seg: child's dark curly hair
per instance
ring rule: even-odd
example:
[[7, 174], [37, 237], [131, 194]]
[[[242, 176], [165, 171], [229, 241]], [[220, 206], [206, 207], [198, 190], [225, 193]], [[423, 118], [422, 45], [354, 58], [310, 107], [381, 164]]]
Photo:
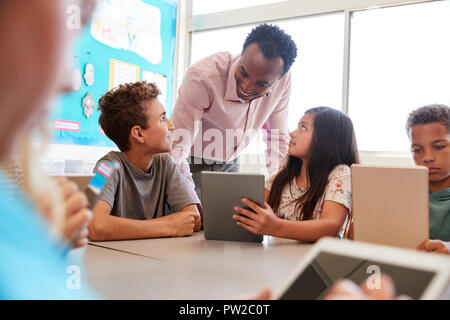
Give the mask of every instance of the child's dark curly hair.
[[406, 125], [406, 130], [409, 137], [410, 131], [413, 126], [421, 124], [425, 124], [437, 122], [445, 126], [449, 134], [450, 132], [450, 107], [446, 105], [440, 104], [432, 104], [419, 108], [415, 110], [410, 113]]
[[287, 34], [281, 29], [275, 25], [261, 24], [254, 28], [248, 35], [244, 43], [242, 53], [252, 43], [257, 42], [261, 51], [266, 59], [270, 59], [278, 57], [281, 57], [283, 61], [283, 74], [288, 72], [297, 55], [297, 47], [291, 36]]
[[129, 137], [132, 126], [138, 125], [144, 129], [148, 128], [147, 124], [148, 120], [146, 112], [143, 103], [157, 98], [160, 92], [155, 84], [143, 81], [132, 83], [122, 84], [115, 88], [109, 91], [99, 99], [99, 103], [98, 110], [102, 112], [99, 118], [99, 123], [108, 138], [114, 142], [122, 152], [128, 151], [130, 147]]

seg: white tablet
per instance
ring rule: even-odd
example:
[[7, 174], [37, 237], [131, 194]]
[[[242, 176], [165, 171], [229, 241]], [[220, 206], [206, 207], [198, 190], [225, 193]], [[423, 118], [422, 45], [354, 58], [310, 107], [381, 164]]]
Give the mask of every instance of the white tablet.
[[413, 166], [384, 166], [355, 164], [351, 166], [352, 194], [352, 212], [354, 224], [354, 240], [391, 246], [414, 249], [429, 238], [429, 194], [428, 171], [427, 167]]
[[323, 238], [313, 246], [307, 255], [297, 266], [279, 289], [275, 292], [274, 299], [291, 300], [309, 300], [322, 299], [334, 282], [340, 279], [349, 279], [359, 285], [362, 281], [370, 281], [370, 285], [377, 286], [376, 276], [381, 273], [388, 274], [394, 281], [397, 295], [407, 295], [414, 299], [439, 299], [447, 288], [450, 280], [450, 256], [428, 253], [412, 250], [348, 240], [341, 240], [334, 238]]

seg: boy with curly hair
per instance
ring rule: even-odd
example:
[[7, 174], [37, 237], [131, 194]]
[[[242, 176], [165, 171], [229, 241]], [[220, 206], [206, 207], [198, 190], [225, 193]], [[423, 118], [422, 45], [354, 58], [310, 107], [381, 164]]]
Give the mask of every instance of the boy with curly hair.
[[419, 249], [429, 251], [444, 253], [450, 253], [450, 140], [450, 108], [445, 105], [434, 104], [422, 107], [415, 110], [410, 113], [406, 126], [407, 133], [411, 141], [411, 149], [416, 165], [426, 166], [429, 170], [429, 177], [430, 239], [420, 246]]
[[[109, 91], [100, 99], [98, 108], [101, 112], [99, 123], [105, 133], [119, 148], [120, 152], [110, 152], [97, 162], [106, 160], [118, 163], [119, 167], [108, 181], [93, 210], [93, 219], [89, 228], [89, 238], [94, 241], [118, 240], [178, 236], [187, 236], [200, 229], [201, 225], [195, 199], [191, 196], [177, 165], [168, 153], [172, 148], [171, 133], [175, 127], [166, 116], [166, 111], [157, 98], [160, 92], [155, 84], [143, 81], [121, 85]], [[166, 214], [166, 207], [170, 210], [171, 214]]]

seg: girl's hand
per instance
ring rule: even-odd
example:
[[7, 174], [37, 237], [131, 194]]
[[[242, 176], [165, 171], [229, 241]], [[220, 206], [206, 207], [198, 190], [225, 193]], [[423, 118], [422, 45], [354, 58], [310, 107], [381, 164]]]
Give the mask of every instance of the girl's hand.
[[277, 228], [280, 221], [280, 219], [276, 217], [271, 207], [265, 202], [265, 208], [262, 208], [253, 202], [243, 197], [242, 202], [255, 212], [239, 207], [234, 207], [234, 211], [242, 215], [233, 214], [233, 219], [237, 221], [237, 225], [238, 225], [251, 232], [255, 234], [266, 235], [273, 235]]

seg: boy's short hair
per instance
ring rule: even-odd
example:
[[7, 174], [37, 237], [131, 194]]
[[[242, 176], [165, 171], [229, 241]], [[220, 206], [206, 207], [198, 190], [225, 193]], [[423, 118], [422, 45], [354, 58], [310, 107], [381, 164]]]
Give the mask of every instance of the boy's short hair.
[[129, 140], [130, 131], [133, 126], [138, 125], [144, 129], [148, 128], [147, 124], [148, 120], [145, 107], [143, 103], [157, 98], [160, 92], [156, 85], [145, 81], [123, 84], [109, 91], [99, 99], [99, 104], [98, 109], [101, 113], [98, 122], [108, 138], [114, 142], [122, 152], [129, 150], [131, 146]]
[[406, 126], [406, 130], [409, 137], [410, 135], [410, 131], [413, 126], [422, 124], [435, 123], [439, 123], [445, 126], [449, 134], [450, 130], [450, 107], [446, 105], [440, 104], [432, 104], [417, 109], [411, 112], [409, 115]]

